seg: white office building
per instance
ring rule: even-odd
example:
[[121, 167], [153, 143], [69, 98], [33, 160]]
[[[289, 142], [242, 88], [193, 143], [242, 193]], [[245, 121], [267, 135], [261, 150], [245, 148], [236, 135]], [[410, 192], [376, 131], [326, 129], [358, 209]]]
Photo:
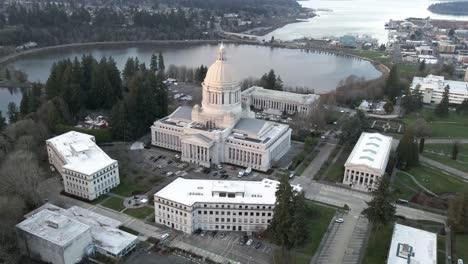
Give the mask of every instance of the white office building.
[[450, 86], [449, 93], [449, 102], [452, 104], [460, 104], [466, 99], [468, 99], [468, 82], [459, 81], [445, 80], [444, 76], [429, 75], [426, 77], [413, 77], [413, 80], [410, 89], [414, 90], [418, 86], [422, 94], [424, 103], [433, 103], [438, 104], [442, 99], [443, 94], [446, 86]]
[[345, 169], [343, 180], [343, 184], [350, 186], [351, 188], [363, 191], [371, 191], [377, 188], [379, 182], [384, 175], [389, 160], [392, 143], [392, 137], [387, 136], [377, 133], [369, 133], [363, 132], [344, 165]]
[[33, 259], [55, 264], [69, 264], [78, 263], [86, 257], [98, 252], [117, 259], [125, 255], [136, 247], [137, 237], [133, 235], [118, 229], [123, 223], [80, 207], [74, 206], [68, 209], [64, 209], [48, 203], [26, 215], [26, 220], [20, 223], [16, 226], [17, 230], [18, 244], [22, 254], [29, 256]]
[[161, 147], [181, 152], [181, 160], [208, 167], [212, 164], [229, 163], [262, 171], [266, 171], [289, 150], [290, 146], [291, 129], [287, 125], [255, 119], [254, 114], [250, 109], [243, 109], [241, 103], [241, 89], [238, 81], [232, 78], [232, 69], [225, 54], [224, 48], [221, 44], [215, 63], [209, 67], [206, 77], [202, 85], [202, 91], [203, 97], [201, 106], [196, 105], [192, 108], [183, 106], [179, 108], [170, 115], [155, 122], [151, 128], [152, 144]]
[[[261, 231], [266, 229], [272, 218], [276, 199], [276, 192], [279, 182], [274, 180], [266, 179], [258, 181], [201, 180], [178, 178], [154, 195], [155, 217], [155, 222], [190, 234], [197, 229], [227, 231]], [[298, 192], [303, 189], [299, 185], [291, 187]]]
[[434, 233], [399, 224], [395, 224], [387, 260], [387, 264], [405, 264], [412, 263], [437, 264], [437, 235]]
[[108, 192], [120, 183], [118, 164], [116, 160], [112, 159], [96, 145], [94, 136], [73, 131], [57, 136], [46, 141], [49, 161], [62, 176], [64, 185], [64, 191], [70, 194], [89, 200], [93, 200]]
[[321, 96], [314, 94], [301, 94], [281, 91], [269, 90], [258, 86], [254, 86], [242, 92], [242, 103], [248, 107], [253, 107], [254, 109], [264, 111], [268, 113], [281, 115], [282, 113], [286, 113], [292, 115], [297, 113], [301, 115], [305, 115], [310, 114], [315, 104]]

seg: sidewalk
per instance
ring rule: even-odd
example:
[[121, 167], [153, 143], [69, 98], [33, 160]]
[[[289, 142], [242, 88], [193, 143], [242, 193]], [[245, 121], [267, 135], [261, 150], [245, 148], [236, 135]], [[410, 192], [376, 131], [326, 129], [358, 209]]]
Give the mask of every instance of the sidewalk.
[[468, 181], [468, 173], [462, 171], [446, 165], [441, 163], [425, 157], [421, 155], [420, 154], [419, 159], [420, 161], [427, 164], [432, 166], [449, 173], [462, 178], [466, 181]]

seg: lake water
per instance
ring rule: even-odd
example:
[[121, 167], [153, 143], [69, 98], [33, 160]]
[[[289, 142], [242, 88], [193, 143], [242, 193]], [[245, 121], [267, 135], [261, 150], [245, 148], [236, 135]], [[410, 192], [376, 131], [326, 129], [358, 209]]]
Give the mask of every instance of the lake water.
[[392, 19], [396, 20], [411, 17], [441, 19], [468, 20], [468, 16], [451, 16], [434, 14], [427, 10], [428, 6], [439, 1], [423, 0], [350, 0], [309, 0], [299, 2], [302, 6], [317, 9], [331, 9], [331, 12], [323, 11], [319, 11], [317, 17], [305, 20], [306, 22], [290, 24], [276, 30], [265, 36], [265, 39], [269, 39], [273, 36], [278, 39], [287, 40], [291, 40], [304, 37], [310, 37], [319, 38], [329, 36], [341, 36], [347, 34], [366, 34], [371, 35], [382, 43], [387, 42], [387, 33], [384, 27], [385, 23]]
[[2, 116], [6, 118], [7, 118], [7, 106], [9, 102], [14, 102], [19, 107], [20, 101], [21, 103], [22, 93], [21, 89], [17, 88], [6, 88], [0, 87], [0, 111], [2, 112]]
[[[332, 53], [316, 52], [308, 52], [300, 50], [267, 47], [263, 46], [226, 44], [226, 54], [235, 69], [234, 76], [239, 80], [249, 77], [257, 78], [272, 69], [280, 75], [286, 85], [291, 86], [304, 86], [314, 89], [317, 93], [329, 91], [335, 89], [339, 81], [351, 75], [361, 76], [370, 79], [380, 77], [380, 72], [375, 69], [372, 64], [367, 61], [347, 56], [338, 56]], [[55, 61], [66, 58], [80, 57], [86, 53], [90, 53], [96, 58], [103, 56], [112, 56], [121, 71], [128, 57], [137, 57], [148, 65], [152, 53], [161, 51], [164, 55], [166, 67], [171, 64], [178, 65], [185, 65], [189, 67], [197, 67], [202, 64], [211, 65], [216, 57], [218, 45], [203, 44], [201, 45], [165, 45], [159, 46], [144, 45], [127, 48], [85, 48], [49, 51], [44, 53], [29, 55], [11, 63], [16, 68], [26, 72], [29, 80], [45, 82], [48, 77], [51, 66]]]

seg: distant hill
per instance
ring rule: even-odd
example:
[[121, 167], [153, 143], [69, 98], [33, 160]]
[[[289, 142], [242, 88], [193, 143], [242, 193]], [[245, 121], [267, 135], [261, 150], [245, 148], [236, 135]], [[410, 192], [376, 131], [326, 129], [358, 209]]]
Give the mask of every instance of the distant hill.
[[427, 9], [433, 13], [439, 14], [450, 15], [463, 16], [468, 15], [468, 1], [457, 1], [455, 2], [448, 2], [432, 4]]

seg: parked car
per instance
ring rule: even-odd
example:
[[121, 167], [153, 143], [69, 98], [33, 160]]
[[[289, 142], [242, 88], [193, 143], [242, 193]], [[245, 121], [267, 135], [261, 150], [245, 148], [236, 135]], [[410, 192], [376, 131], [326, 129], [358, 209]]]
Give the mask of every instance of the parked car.
[[173, 162], [174, 161], [170, 160], [166, 163], [168, 164], [172, 164]]
[[170, 177], [174, 175], [174, 173], [172, 172], [167, 172], [166, 176]]
[[218, 172], [214, 172], [213, 175], [214, 177], [218, 176]]
[[249, 239], [246, 243], [247, 246], [251, 246], [253, 243], [253, 239]]
[[241, 178], [244, 176], [244, 171], [240, 170], [242, 171], [239, 171], [238, 176], [236, 177]]
[[169, 233], [164, 233], [166, 234], [161, 235], [161, 240], [165, 240], [166, 239], [169, 237]]
[[262, 247], [262, 243], [261, 242], [257, 242], [255, 246], [256, 249], [258, 249]]
[[344, 223], [344, 219], [342, 218], [336, 218], [335, 221], [335, 223]]
[[228, 177], [228, 175], [227, 174], [223, 174], [221, 177], [224, 179], [227, 179]]
[[220, 173], [225, 174], [226, 172], [226, 170], [221, 170]]
[[218, 164], [217, 167], [217, 169], [221, 170], [222, 169], [222, 165], [220, 164]]
[[201, 230], [203, 229], [199, 228], [194, 231], [194, 235], [198, 235], [203, 231]]
[[220, 233], [220, 237], [223, 238], [225, 237], [225, 233]]
[[290, 173], [289, 178], [290, 179], [291, 179], [296, 175], [294, 173]]

